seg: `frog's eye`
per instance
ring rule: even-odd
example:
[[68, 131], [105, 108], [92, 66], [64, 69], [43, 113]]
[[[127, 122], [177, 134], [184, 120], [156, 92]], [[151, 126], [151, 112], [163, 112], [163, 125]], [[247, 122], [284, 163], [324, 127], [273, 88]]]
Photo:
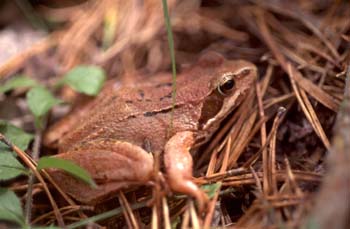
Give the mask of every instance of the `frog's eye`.
[[227, 79], [227, 80], [221, 83], [218, 87], [218, 91], [221, 95], [225, 96], [229, 94], [234, 88], [235, 85], [235, 81], [232, 79]]

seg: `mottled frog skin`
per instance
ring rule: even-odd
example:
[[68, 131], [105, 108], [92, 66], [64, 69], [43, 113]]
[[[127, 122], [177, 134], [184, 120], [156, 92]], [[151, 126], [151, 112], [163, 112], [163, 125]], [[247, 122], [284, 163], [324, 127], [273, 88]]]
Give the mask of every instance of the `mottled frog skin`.
[[[201, 209], [205, 204], [207, 199], [206, 194], [201, 191], [193, 181], [192, 174], [192, 158], [189, 151], [208, 141], [213, 133], [217, 130], [221, 122], [234, 108], [238, 106], [251, 89], [256, 79], [257, 71], [255, 65], [243, 60], [227, 60], [217, 53], [210, 52], [201, 56], [195, 64], [178, 75], [176, 83], [176, 100], [173, 113], [172, 87], [171, 74], [163, 73], [153, 76], [149, 82], [132, 85], [121, 86], [117, 81], [109, 81], [101, 92], [98, 97], [82, 108], [72, 113], [51, 127], [44, 139], [45, 145], [58, 145], [59, 153], [57, 157], [73, 161], [88, 170], [98, 185], [97, 189], [92, 188], [61, 171], [53, 169], [49, 171], [54, 179], [61, 187], [65, 191], [79, 201], [84, 203], [93, 204], [112, 197], [119, 189], [134, 185], [142, 185], [153, 179], [153, 159], [152, 152], [159, 152], [164, 154], [165, 171], [168, 184], [173, 191], [187, 194], [196, 198]], [[173, 121], [172, 128], [170, 129], [171, 116]]]

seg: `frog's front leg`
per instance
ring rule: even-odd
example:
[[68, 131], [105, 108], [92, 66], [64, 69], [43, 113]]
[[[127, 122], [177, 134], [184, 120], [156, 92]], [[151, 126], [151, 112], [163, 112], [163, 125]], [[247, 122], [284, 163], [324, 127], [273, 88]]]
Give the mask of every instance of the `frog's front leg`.
[[105, 199], [111, 198], [119, 189], [127, 187], [131, 185], [136, 185], [145, 184], [152, 179], [153, 171], [153, 157], [142, 148], [127, 142], [116, 141], [112, 140], [95, 140], [95, 141], [79, 145], [76, 149], [72, 149], [68, 152], [55, 156], [60, 158], [72, 161], [88, 171], [97, 184], [97, 188], [93, 188], [83, 182], [60, 170], [56, 169], [50, 169], [49, 172], [52, 177], [63, 190], [79, 201], [88, 204], [95, 204]]
[[168, 180], [169, 185], [172, 190], [190, 195], [196, 198], [198, 202], [198, 206], [201, 211], [203, 211], [207, 203], [208, 199], [207, 195], [193, 182], [192, 172], [192, 168], [193, 162], [192, 157], [189, 151], [194, 142], [193, 132], [188, 131], [184, 131], [175, 134], [172, 138], [170, 138], [165, 147], [164, 158], [164, 162]]

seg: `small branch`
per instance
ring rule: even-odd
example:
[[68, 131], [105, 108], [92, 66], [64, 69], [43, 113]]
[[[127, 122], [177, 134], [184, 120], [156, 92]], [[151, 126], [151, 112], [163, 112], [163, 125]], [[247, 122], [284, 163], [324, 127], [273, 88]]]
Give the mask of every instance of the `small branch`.
[[[29, 176], [28, 183], [28, 187], [26, 195], [26, 202], [24, 212], [25, 216], [25, 220], [28, 225], [30, 224], [31, 220], [31, 214], [33, 199], [32, 197], [33, 185], [35, 181], [35, 177], [34, 174], [30, 174]], [[42, 130], [39, 128], [37, 128], [36, 131], [34, 141], [32, 156], [33, 161], [37, 161], [39, 157], [40, 149], [42, 134]]]

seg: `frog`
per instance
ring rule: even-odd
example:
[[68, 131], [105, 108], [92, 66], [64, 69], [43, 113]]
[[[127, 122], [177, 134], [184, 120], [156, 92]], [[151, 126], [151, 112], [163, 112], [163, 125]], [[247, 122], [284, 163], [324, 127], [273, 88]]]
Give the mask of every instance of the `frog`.
[[161, 155], [166, 183], [172, 192], [185, 194], [196, 199], [200, 210], [203, 209], [208, 200], [206, 193], [199, 188], [192, 175], [193, 160], [191, 154], [204, 144], [208, 142], [225, 118], [240, 105], [252, 89], [257, 77], [257, 69], [254, 64], [245, 60], [227, 60], [222, 54], [212, 51], [201, 55], [195, 63], [181, 71], [176, 78], [176, 89], [175, 94], [171, 73], [162, 72], [150, 77], [148, 81], [134, 84], [121, 85], [119, 81], [115, 80], [108, 81], [98, 96], [90, 102], [51, 126], [43, 139], [45, 145], [53, 145], [58, 148], [58, 153], [55, 157], [71, 161], [88, 171], [98, 186], [94, 188], [59, 169], [50, 169], [49, 173], [57, 184], [67, 193], [75, 199], [84, 204], [94, 205], [111, 198], [120, 190], [149, 184], [154, 179], [155, 152]]

